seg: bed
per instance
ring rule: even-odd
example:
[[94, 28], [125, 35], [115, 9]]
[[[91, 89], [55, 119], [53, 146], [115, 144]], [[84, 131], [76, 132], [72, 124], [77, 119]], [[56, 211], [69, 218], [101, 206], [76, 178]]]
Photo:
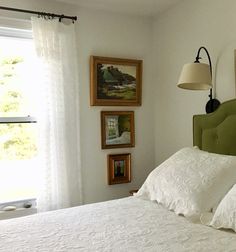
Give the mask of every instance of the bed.
[[[59, 252], [74, 251], [169, 251], [173, 252], [184, 251], [236, 251], [236, 236], [235, 232], [228, 230], [220, 230], [204, 225], [199, 222], [193, 222], [189, 219], [185, 217], [177, 215], [174, 211], [169, 211], [163, 204], [159, 204], [154, 200], [150, 200], [134, 196], [126, 198], [49, 212], [8, 220], [0, 221], [0, 251], [55, 251]], [[211, 114], [194, 116], [193, 122], [194, 128], [194, 145], [196, 145], [201, 149], [215, 153], [236, 155], [236, 100], [232, 100], [222, 104], [218, 110]]]

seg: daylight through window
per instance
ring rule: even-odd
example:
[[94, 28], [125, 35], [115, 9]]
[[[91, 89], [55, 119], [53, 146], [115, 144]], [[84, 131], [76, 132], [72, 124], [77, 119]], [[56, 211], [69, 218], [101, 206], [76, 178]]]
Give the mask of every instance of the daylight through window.
[[25, 199], [35, 198], [36, 194], [37, 162], [37, 127], [36, 114], [37, 104], [36, 93], [37, 88], [35, 79], [35, 75], [37, 68], [37, 62], [32, 39], [28, 39], [5, 36], [0, 36], [0, 203]]

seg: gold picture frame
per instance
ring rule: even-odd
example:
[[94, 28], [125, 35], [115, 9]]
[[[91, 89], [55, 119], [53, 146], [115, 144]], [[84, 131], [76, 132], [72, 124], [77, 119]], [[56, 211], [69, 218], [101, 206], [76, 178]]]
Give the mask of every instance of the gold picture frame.
[[101, 111], [101, 141], [102, 149], [121, 148], [134, 147], [135, 145], [135, 140], [134, 117], [134, 112], [132, 111]]
[[130, 153], [127, 153], [123, 154], [115, 154], [109, 155], [107, 156], [108, 168], [108, 184], [111, 185], [116, 184], [127, 183], [131, 182], [131, 155]]
[[90, 59], [90, 105], [93, 106], [141, 106], [142, 88], [142, 60], [127, 59], [113, 58], [109, 57], [91, 56]]

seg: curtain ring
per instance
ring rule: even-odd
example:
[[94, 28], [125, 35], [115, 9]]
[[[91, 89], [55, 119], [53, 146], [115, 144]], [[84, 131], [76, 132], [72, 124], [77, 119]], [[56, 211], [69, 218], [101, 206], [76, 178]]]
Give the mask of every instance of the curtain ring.
[[45, 13], [46, 20], [50, 20], [50, 13]]
[[38, 14], [38, 18], [43, 18], [43, 12], [39, 12]]
[[45, 13], [43, 12], [41, 12], [41, 16], [44, 20], [45, 18]]
[[59, 22], [61, 22], [64, 17], [64, 15], [62, 14], [59, 19]]

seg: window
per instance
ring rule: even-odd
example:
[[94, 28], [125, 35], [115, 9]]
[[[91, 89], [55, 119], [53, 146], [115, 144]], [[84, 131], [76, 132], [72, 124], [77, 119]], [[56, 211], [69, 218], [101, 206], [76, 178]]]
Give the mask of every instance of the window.
[[37, 174], [37, 155], [38, 151], [37, 144], [37, 121], [35, 116], [37, 109], [37, 82], [35, 77], [38, 65], [37, 59], [34, 50], [33, 42], [29, 32], [21, 30], [0, 28], [0, 203], [14, 201], [36, 198]]
[[108, 129], [106, 133], [107, 135], [107, 139], [113, 139], [119, 137], [118, 120], [118, 116], [110, 116], [106, 119], [107, 129]]

